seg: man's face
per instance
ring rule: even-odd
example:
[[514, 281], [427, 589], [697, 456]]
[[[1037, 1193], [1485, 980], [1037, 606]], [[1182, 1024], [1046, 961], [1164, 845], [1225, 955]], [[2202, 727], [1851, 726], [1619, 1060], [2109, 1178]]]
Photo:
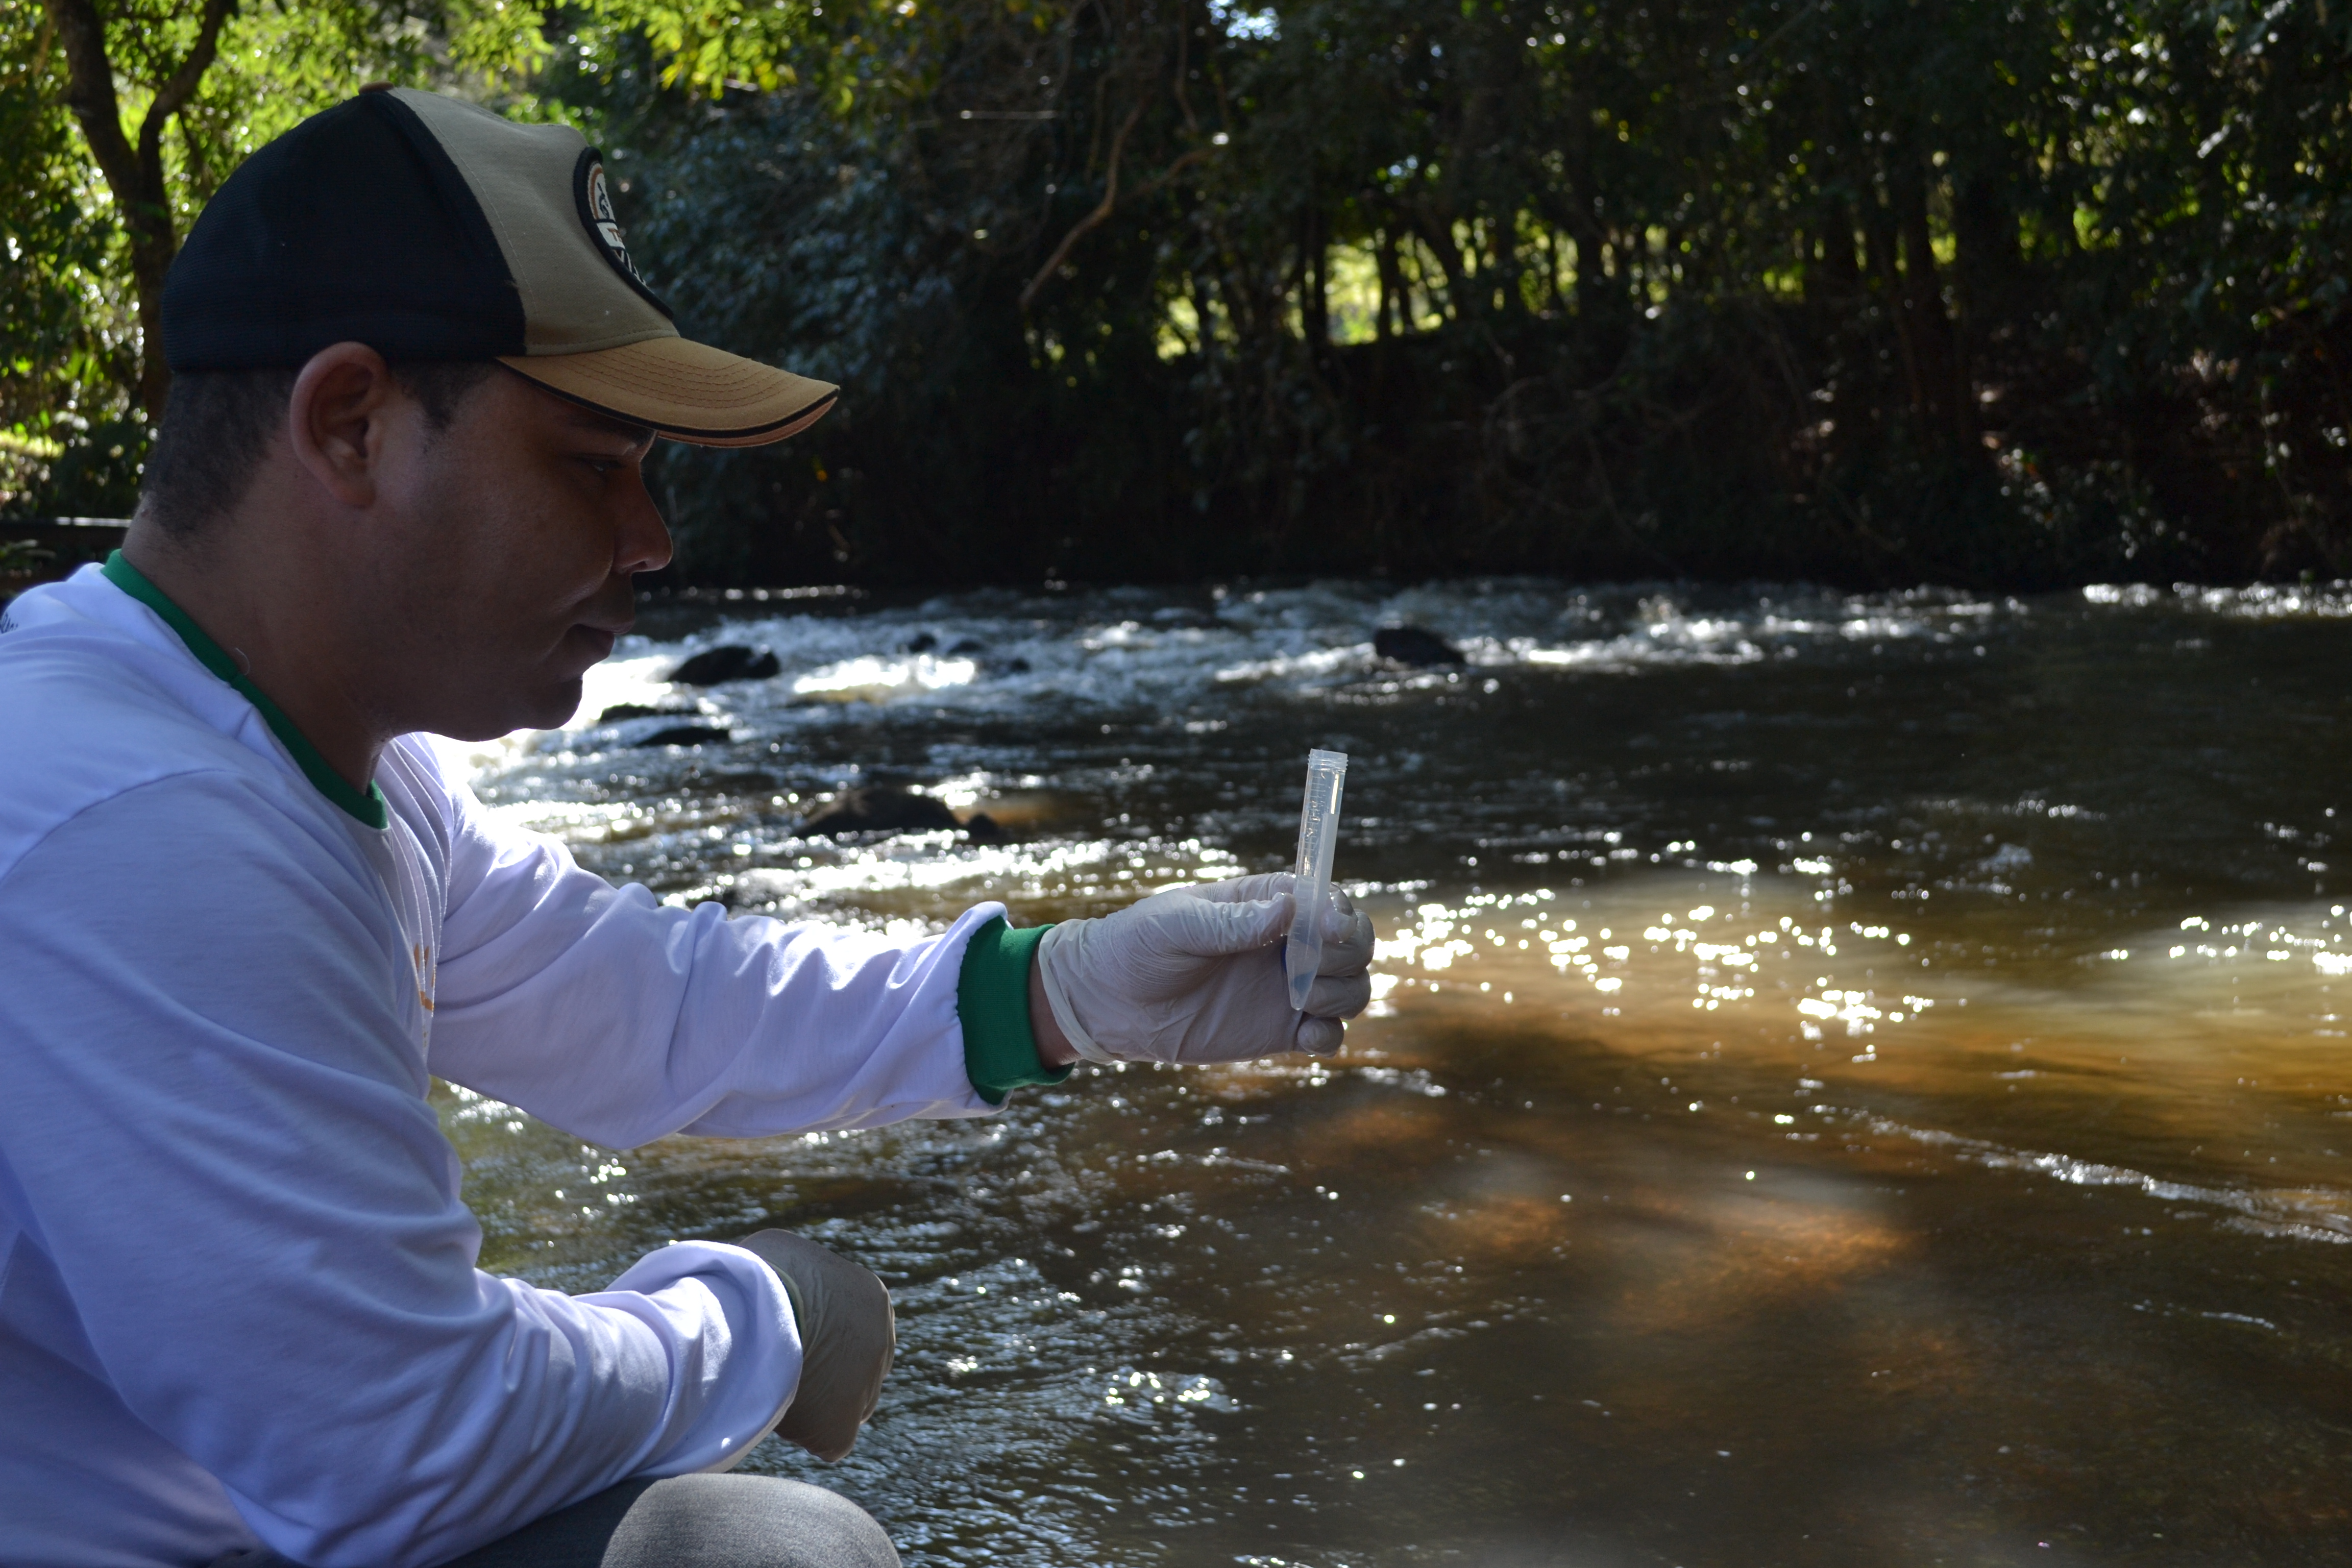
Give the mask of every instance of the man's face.
[[465, 740], [488, 740], [518, 728], [560, 726], [578, 709], [583, 671], [605, 657], [634, 620], [633, 574], [663, 567], [672, 555], [668, 533], [641, 479], [653, 435], [578, 407], [500, 368], [462, 399], [448, 430], [434, 433], [415, 404], [395, 413], [379, 482], [380, 529], [373, 527], [362, 598], [353, 607], [380, 654], [378, 689], [397, 694], [388, 727], [423, 729]]

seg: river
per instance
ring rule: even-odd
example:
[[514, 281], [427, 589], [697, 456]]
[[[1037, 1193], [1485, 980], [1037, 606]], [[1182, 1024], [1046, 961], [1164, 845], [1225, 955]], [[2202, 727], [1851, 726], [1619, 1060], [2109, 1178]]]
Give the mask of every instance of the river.
[[[675, 1139], [632, 1152], [593, 1150], [490, 1101], [439, 1091], [495, 1269], [586, 1290], [664, 1241], [785, 1225], [868, 1263], [897, 1293], [902, 1352], [875, 1424], [840, 1467], [764, 1445], [750, 1467], [835, 1487], [884, 1520], [910, 1564], [1297, 1565], [2297, 1563], [2352, 1560], [2352, 860], [2351, 591], [2102, 589], [2040, 597], [1502, 583], [966, 594], [914, 603], [802, 591], [657, 605], [591, 682], [578, 722], [475, 752], [484, 800], [664, 897], [915, 932], [993, 897], [1027, 922], [1104, 911], [1165, 882], [1287, 866], [1308, 746], [1351, 753], [1338, 875], [1381, 924], [1375, 1004], [1339, 1058], [1213, 1070], [1090, 1069], [989, 1120], [744, 1143]], [[860, 780], [918, 784], [1008, 829], [998, 845], [939, 833], [857, 847], [794, 837], [806, 806]], [[697, 693], [662, 682], [680, 656], [723, 641], [772, 648], [782, 673]], [[1403, 621], [1454, 638], [1467, 668], [1413, 673], [1372, 658], [1372, 628]], [[698, 716], [596, 721], [621, 702], [698, 708]], [[634, 744], [680, 722], [725, 732], [694, 746]]]

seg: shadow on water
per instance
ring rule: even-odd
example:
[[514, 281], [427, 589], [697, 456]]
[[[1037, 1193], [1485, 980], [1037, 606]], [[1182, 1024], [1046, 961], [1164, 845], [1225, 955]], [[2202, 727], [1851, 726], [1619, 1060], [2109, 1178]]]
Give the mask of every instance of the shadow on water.
[[[2107, 595], [2018, 604], [1934, 596], [1600, 595], [1517, 583], [1388, 595], [1345, 584], [1237, 601], [991, 596], [735, 626], [783, 656], [782, 677], [698, 700], [735, 728], [728, 746], [631, 750], [599, 705], [651, 694], [676, 646], [626, 647], [575, 727], [479, 757], [485, 798], [565, 835], [588, 864], [679, 897], [918, 931], [986, 896], [1042, 920], [1112, 906], [1160, 882], [1280, 863], [1305, 745], [1338, 741], [1356, 754], [1342, 867], [1382, 921], [1380, 998], [1341, 1058], [1198, 1072], [1091, 1069], [991, 1121], [741, 1143], [676, 1139], [622, 1154], [585, 1147], [490, 1101], [444, 1092], [492, 1267], [588, 1289], [660, 1241], [789, 1224], [872, 1264], [898, 1295], [903, 1353], [879, 1416], [849, 1462], [828, 1468], [767, 1444], [751, 1463], [843, 1489], [887, 1521], [910, 1563], [1370, 1564], [2311, 1563], [2352, 1553], [2351, 1200], [2352, 1076], [2339, 1007], [2352, 942], [2330, 868], [2352, 627], [2342, 595]], [[1021, 823], [1010, 846], [929, 837], [845, 847], [793, 835], [807, 801], [879, 767]], [[1463, 640], [1467, 671], [1409, 675], [1370, 659], [1370, 627], [1402, 618]], [[900, 652], [916, 629], [1024, 657], [1029, 672], [995, 678]]]

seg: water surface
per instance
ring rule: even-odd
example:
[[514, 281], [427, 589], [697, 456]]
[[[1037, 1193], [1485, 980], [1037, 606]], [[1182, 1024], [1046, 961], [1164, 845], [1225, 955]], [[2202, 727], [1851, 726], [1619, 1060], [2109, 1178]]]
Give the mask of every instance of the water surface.
[[[1464, 1564], [2301, 1563], [2352, 1558], [2351, 944], [2336, 843], [2352, 707], [2352, 593], [2113, 589], [2032, 599], [1499, 584], [967, 595], [915, 605], [774, 594], [659, 612], [596, 673], [578, 723], [478, 753], [485, 799], [568, 840], [588, 866], [672, 898], [915, 931], [996, 897], [1026, 922], [1105, 910], [1165, 882], [1286, 865], [1308, 746], [1352, 754], [1339, 875], [1383, 924], [1377, 1002], [1339, 1058], [1205, 1071], [1090, 1069], [992, 1120], [743, 1144], [678, 1139], [625, 1153], [588, 1148], [487, 1100], [443, 1097], [496, 1268], [590, 1289], [662, 1241], [788, 1225], [868, 1262], [897, 1291], [904, 1348], [877, 1419], [848, 1463], [826, 1468], [768, 1443], [752, 1467], [835, 1486], [877, 1513], [913, 1564]], [[1004, 826], [1006, 844], [942, 834], [849, 846], [795, 837], [803, 809], [859, 780], [919, 784]], [[681, 655], [726, 640], [772, 647], [782, 674], [698, 694], [661, 681]], [[1372, 628], [1407, 620], [1455, 638], [1467, 668], [1414, 674], [1378, 665]], [[596, 721], [617, 702], [696, 709], [698, 716]], [[726, 733], [691, 747], [635, 743], [688, 721]]]

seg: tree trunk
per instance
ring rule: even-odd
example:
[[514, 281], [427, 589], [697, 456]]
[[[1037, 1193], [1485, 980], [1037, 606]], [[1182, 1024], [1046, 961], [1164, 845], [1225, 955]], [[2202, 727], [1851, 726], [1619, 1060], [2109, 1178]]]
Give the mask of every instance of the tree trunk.
[[1843, 202], [1830, 203], [1822, 222], [1822, 274], [1826, 282], [1830, 298], [1850, 300], [1861, 293], [1862, 277], [1856, 258], [1855, 224], [1852, 210]]
[[[1407, 318], [1410, 309], [1400, 266], [1394, 248], [1394, 237], [1385, 228], [1375, 235], [1375, 253], [1381, 289], [1380, 309], [1377, 323], [1377, 336], [1381, 342], [1408, 329]], [[1390, 313], [1394, 310], [1397, 324], [1391, 328]]]
[[1298, 263], [1301, 332], [1310, 355], [1319, 357], [1328, 352], [1330, 344], [1327, 271], [1328, 253], [1321, 212], [1315, 201], [1315, 187], [1310, 181], [1308, 204], [1302, 216]]
[[1910, 346], [1908, 357], [1915, 370], [1914, 405], [1923, 423], [1935, 433], [1958, 440], [1966, 434], [1965, 376], [1960, 365], [1952, 323], [1944, 305], [1928, 223], [1924, 174], [1916, 165], [1901, 165], [1891, 185], [1903, 254], [1903, 284], [1898, 300], [1898, 326]]
[[1446, 297], [1444, 312], [1457, 321], [1468, 320], [1481, 312], [1472, 291], [1464, 286], [1466, 269], [1465, 260], [1448, 223], [1444, 223], [1427, 211], [1425, 205], [1414, 214], [1413, 230], [1438, 262]]
[[163, 137], [167, 123], [193, 97], [215, 52], [233, 0], [205, 0], [197, 37], [188, 54], [160, 83], [134, 142], [124, 134], [101, 16], [93, 0], [45, 0], [46, 13], [66, 51], [68, 82], [65, 102], [77, 120], [128, 233], [141, 331], [141, 376], [138, 395], [142, 413], [151, 423], [161, 419], [172, 379], [162, 343], [162, 302], [164, 279], [177, 248], [163, 163]]
[[1600, 225], [1592, 219], [1581, 203], [1568, 215], [1568, 229], [1574, 247], [1573, 286], [1574, 307], [1580, 318], [1590, 321], [1598, 316], [1607, 281], [1601, 266], [1605, 237]]
[[1885, 200], [1867, 191], [1863, 197], [1863, 223], [1867, 277], [1891, 299], [1900, 288], [1900, 276], [1896, 250], [1896, 226], [1891, 218]]
[[1496, 286], [1505, 297], [1501, 313], [1507, 317], [1524, 317], [1528, 312], [1524, 285], [1525, 260], [1514, 223], [1509, 216], [1495, 218], [1491, 226], [1494, 238], [1492, 248]]
[[1954, 206], [1956, 263], [1963, 360], [1981, 365], [1999, 325], [2011, 315], [2021, 296], [2023, 264], [2016, 218], [1996, 182], [1979, 174], [1957, 182]]

